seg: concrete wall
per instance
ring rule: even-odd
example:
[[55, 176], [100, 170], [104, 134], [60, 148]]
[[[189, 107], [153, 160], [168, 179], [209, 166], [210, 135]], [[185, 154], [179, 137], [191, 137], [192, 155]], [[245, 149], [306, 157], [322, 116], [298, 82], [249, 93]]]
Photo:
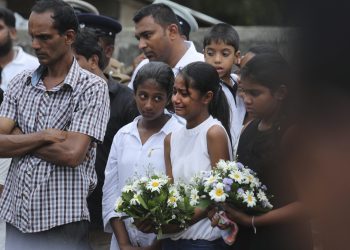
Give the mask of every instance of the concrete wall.
[[[240, 44], [240, 49], [243, 54], [250, 47], [259, 44], [269, 44], [275, 47], [283, 54], [288, 57], [288, 50], [287, 46], [288, 42], [288, 38], [286, 34], [291, 29], [276, 27], [254, 27], [256, 26], [248, 27], [239, 26], [234, 28], [236, 28], [240, 36], [241, 41]], [[117, 35], [116, 44], [115, 57], [127, 65], [130, 65], [135, 57], [140, 53], [137, 46], [137, 41], [134, 36], [134, 28], [124, 28], [122, 32]], [[191, 34], [191, 40], [193, 40], [198, 50], [202, 52], [202, 40], [208, 29], [202, 29], [197, 32]], [[26, 50], [31, 52], [30, 43], [30, 39], [26, 31], [20, 30], [18, 33], [18, 43], [26, 49]]]
[[[272, 46], [277, 48], [284, 55], [288, 56], [288, 51], [287, 46], [288, 40], [287, 33], [290, 29], [285, 28], [273, 27], [235, 27], [240, 36], [240, 49], [243, 54], [249, 48], [255, 45], [262, 44], [269, 44]], [[116, 43], [117, 49], [115, 54], [117, 58], [126, 63], [126, 65], [130, 64], [135, 56], [139, 54], [139, 51], [137, 47], [137, 41], [134, 36], [134, 32], [133, 28], [128, 28], [130, 29], [125, 29], [122, 33], [117, 35]], [[195, 44], [198, 51], [202, 51], [202, 43], [204, 35], [208, 32], [208, 29], [201, 28], [198, 32], [191, 33], [190, 38]]]

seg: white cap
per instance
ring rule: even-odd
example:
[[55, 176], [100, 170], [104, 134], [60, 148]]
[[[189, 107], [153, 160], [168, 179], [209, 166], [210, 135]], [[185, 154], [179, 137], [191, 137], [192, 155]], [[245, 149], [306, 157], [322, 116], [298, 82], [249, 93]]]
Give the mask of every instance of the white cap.
[[[173, 10], [175, 14], [188, 23], [186, 24], [189, 25], [191, 33], [192, 32], [194, 32], [198, 30], [198, 24], [194, 17], [191, 14], [187, 7], [185, 7], [181, 5], [168, 0], [155, 0], [153, 3], [153, 4], [162, 3], [168, 6]], [[179, 20], [180, 22], [183, 20]]]
[[82, 0], [62, 0], [67, 3], [78, 13], [88, 13], [99, 14], [99, 12], [96, 7], [89, 3]]

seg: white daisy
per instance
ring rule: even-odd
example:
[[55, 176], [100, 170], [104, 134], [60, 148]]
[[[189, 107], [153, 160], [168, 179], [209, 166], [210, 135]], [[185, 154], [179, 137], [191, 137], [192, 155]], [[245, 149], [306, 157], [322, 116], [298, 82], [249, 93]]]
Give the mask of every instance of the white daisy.
[[244, 177], [241, 171], [237, 170], [234, 171], [229, 174], [229, 177], [232, 179], [236, 182], [240, 184], [243, 182], [244, 178]]
[[178, 201], [177, 197], [173, 196], [171, 196], [169, 197], [167, 202], [168, 206], [175, 208], [177, 207], [177, 201]]
[[261, 190], [260, 189], [257, 195], [257, 198], [261, 201], [268, 201], [267, 197], [266, 196], [265, 192], [264, 192]]
[[216, 202], [223, 202], [227, 199], [225, 198], [229, 195], [227, 195], [224, 190], [224, 184], [222, 183], [217, 183], [214, 188], [211, 190], [209, 194], [212, 200], [214, 200]]
[[148, 178], [144, 176], [142, 178], [141, 176], [140, 182], [143, 183], [147, 183], [148, 182]]
[[228, 164], [228, 168], [232, 171], [238, 170], [238, 167], [237, 162], [233, 161], [230, 161]]
[[199, 202], [199, 198], [200, 198], [198, 194], [199, 191], [196, 189], [192, 189], [190, 195], [190, 205], [192, 206], [196, 206]]
[[133, 186], [131, 185], [126, 185], [122, 188], [122, 192], [126, 193], [129, 192], [133, 191]]
[[208, 187], [217, 182], [217, 177], [213, 175], [210, 175], [210, 176], [204, 179], [204, 186], [207, 187]]
[[219, 161], [216, 166], [218, 170], [219, 169], [220, 169], [224, 171], [225, 172], [227, 172], [229, 168], [228, 164], [223, 160], [219, 160]]
[[152, 179], [147, 183], [146, 187], [147, 189], [152, 191], [153, 192], [155, 191], [160, 192], [160, 188], [162, 187], [162, 184], [160, 180], [158, 179]]
[[243, 194], [244, 203], [245, 202], [247, 203], [247, 207], [254, 207], [256, 204], [256, 199], [253, 192], [248, 190]]

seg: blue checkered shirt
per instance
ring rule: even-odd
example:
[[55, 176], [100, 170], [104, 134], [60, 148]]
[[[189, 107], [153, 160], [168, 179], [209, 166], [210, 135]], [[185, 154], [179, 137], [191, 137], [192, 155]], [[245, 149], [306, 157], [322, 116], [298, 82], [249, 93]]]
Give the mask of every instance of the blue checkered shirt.
[[41, 65], [36, 71], [25, 71], [15, 77], [11, 82], [5, 94], [3, 103], [0, 109], [0, 117], [6, 117], [15, 121], [25, 134], [40, 131], [47, 128], [52, 128], [85, 134], [90, 136], [92, 140], [87, 156], [82, 164], [74, 168], [63, 166], [59, 166], [29, 154], [13, 159], [5, 184], [3, 193], [0, 200], [0, 217], [20, 230], [25, 233], [30, 233], [44, 231], [60, 225], [83, 220], [89, 220], [89, 214], [86, 199], [95, 187], [97, 182], [94, 166], [96, 151], [95, 143], [103, 140], [106, 127], [109, 117], [109, 104], [108, 87], [104, 80], [80, 68], [75, 58], [63, 83], [47, 92], [41, 78], [44, 69]]

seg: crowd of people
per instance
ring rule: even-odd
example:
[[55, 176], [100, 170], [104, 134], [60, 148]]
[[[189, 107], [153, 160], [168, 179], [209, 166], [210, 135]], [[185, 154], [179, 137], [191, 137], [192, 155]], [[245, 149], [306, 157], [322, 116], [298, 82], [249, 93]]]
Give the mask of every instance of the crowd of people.
[[[341, 73], [339, 78], [329, 76], [321, 58], [315, 56], [308, 29], [302, 32], [298, 51], [307, 52], [312, 59], [303, 60], [297, 71], [274, 47], [267, 45], [252, 46], [243, 56], [240, 50], [239, 34], [232, 25], [224, 23], [214, 24], [203, 38], [203, 53], [198, 52], [190, 38], [190, 32], [199, 27], [189, 12], [157, 1], [138, 10], [134, 16], [135, 34], [141, 54], [131, 75], [112, 68], [122, 64], [113, 58], [115, 37], [123, 28], [117, 20], [103, 15], [86, 3], [81, 6], [92, 10], [87, 13], [80, 8], [74, 8], [79, 1], [63, 0], [40, 0], [32, 7], [28, 22], [28, 30], [35, 56], [30, 55], [14, 44], [16, 34], [14, 13], [6, 8], [0, 8], [0, 196], [0, 250], [35, 249], [118, 249], [209, 250], [224, 249], [247, 250], [300, 250], [315, 249], [313, 230], [323, 233], [330, 229], [337, 233], [326, 234], [323, 244], [326, 249], [346, 249], [346, 210], [348, 203], [338, 201], [334, 198], [346, 200], [347, 185], [346, 170], [348, 153], [332, 146], [335, 140], [346, 148], [348, 118], [344, 117], [348, 101]], [[273, 209], [265, 214], [253, 215], [224, 203], [220, 207], [229, 219], [235, 222], [239, 229], [233, 246], [226, 244], [222, 236], [223, 227], [215, 219], [218, 207], [196, 208], [190, 226], [185, 230], [175, 225], [165, 225], [163, 238], [157, 238], [152, 222], [126, 219], [115, 211], [115, 203], [127, 181], [136, 174], [141, 177], [152, 169], [167, 175], [171, 182], [190, 182], [191, 178], [202, 171], [211, 170], [220, 159], [238, 161], [254, 170], [272, 194]], [[338, 178], [340, 185], [324, 184], [333, 160], [344, 174], [330, 176]], [[321, 102], [327, 98], [332, 102], [331, 108], [339, 108], [344, 112], [333, 112]], [[331, 81], [337, 81], [331, 92], [325, 93], [325, 86]], [[327, 118], [343, 125], [337, 130], [332, 122], [321, 123]], [[315, 80], [320, 83], [320, 91], [312, 92]], [[314, 37], [319, 38], [322, 29], [312, 29]], [[336, 209], [328, 204], [333, 202], [340, 205]], [[324, 195], [318, 196], [318, 190], [322, 190]], [[325, 134], [332, 131], [331, 138]], [[308, 28], [315, 26], [311, 21]]]

